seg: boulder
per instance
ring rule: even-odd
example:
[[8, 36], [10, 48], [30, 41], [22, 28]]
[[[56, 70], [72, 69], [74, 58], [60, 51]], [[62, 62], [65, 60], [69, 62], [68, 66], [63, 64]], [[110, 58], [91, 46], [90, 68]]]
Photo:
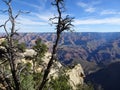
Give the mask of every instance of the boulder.
[[37, 54], [35, 51], [36, 50], [30, 49], [26, 49], [24, 53], [25, 56], [32, 57]]
[[83, 84], [84, 83], [84, 79], [85, 75], [82, 67], [80, 64], [78, 64], [74, 66], [74, 68], [68, 70], [66, 74], [69, 76], [69, 82], [70, 84], [73, 88], [73, 90], [76, 90], [76, 86], [80, 84]]
[[1, 43], [5, 41], [5, 38], [0, 38], [0, 44], [3, 44]]

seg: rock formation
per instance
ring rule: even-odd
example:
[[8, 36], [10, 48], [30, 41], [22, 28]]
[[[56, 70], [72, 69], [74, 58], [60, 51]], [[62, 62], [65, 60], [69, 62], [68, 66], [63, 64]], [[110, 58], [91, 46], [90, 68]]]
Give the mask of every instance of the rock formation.
[[[69, 80], [68, 81], [72, 87], [74, 89], [72, 90], [76, 90], [76, 86], [79, 84], [83, 84], [84, 83], [84, 79], [85, 75], [82, 67], [80, 64], [75, 65], [72, 69], [69, 69], [65, 72], [67, 73], [65, 74], [69, 76]], [[59, 70], [63, 67], [60, 62], [56, 61], [55, 60], [54, 64], [51, 69], [49, 76], [50, 78], [51, 76], [55, 79], [57, 76], [58, 78]], [[45, 70], [46, 67], [50, 59], [51, 55], [52, 54], [47, 52], [45, 55], [45, 57], [41, 60], [43, 60], [42, 65], [38, 68], [36, 70], [37, 72], [41, 72], [41, 71]], [[29, 54], [28, 50], [27, 53], [26, 51], [24, 55], [27, 55], [28, 52]], [[32, 56], [36, 53], [31, 53], [34, 54], [30, 56]]]
[[80, 64], [78, 64], [74, 66], [74, 68], [68, 70], [66, 74], [69, 75], [69, 81], [70, 85], [74, 88], [72, 89], [75, 90], [77, 85], [85, 83], [84, 82], [84, 77], [85, 77], [83, 69]]

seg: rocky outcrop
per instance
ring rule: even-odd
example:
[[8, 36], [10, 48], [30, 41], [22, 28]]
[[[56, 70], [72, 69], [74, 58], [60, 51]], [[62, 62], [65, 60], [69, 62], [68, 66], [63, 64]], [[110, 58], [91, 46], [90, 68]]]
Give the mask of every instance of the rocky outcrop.
[[24, 56], [32, 57], [37, 54], [33, 49], [26, 49], [24, 53]]
[[[69, 77], [69, 80], [68, 81], [72, 87], [74, 89], [72, 90], [76, 90], [76, 86], [79, 84], [83, 84], [84, 83], [84, 79], [85, 75], [82, 67], [80, 64], [78, 64], [73, 67], [74, 68], [68, 69], [66, 71], [66, 75], [70, 76]], [[61, 63], [57, 61], [54, 61], [54, 63], [49, 74], [49, 78], [50, 77], [52, 76], [55, 80], [56, 76], [57, 78], [60, 73], [59, 72], [62, 67], [63, 67]], [[42, 59], [43, 61], [41, 65], [37, 68], [36, 67], [36, 72], [40, 72], [44, 70], [46, 69], [44, 68], [46, 68], [51, 56], [51, 53], [48, 53], [48, 51]], [[30, 62], [28, 63], [32, 62], [30, 60], [28, 61], [26, 59], [26, 61], [22, 59], [22, 62], [26, 63], [26, 62]], [[27, 49], [27, 53], [26, 51], [24, 55], [27, 55], [28, 51]], [[31, 56], [32, 56], [36, 53], [32, 53]]]
[[0, 38], [0, 44], [3, 44], [1, 43], [5, 41], [5, 38]]
[[[84, 79], [85, 75], [82, 67], [80, 64], [75, 65], [72, 69], [70, 69], [66, 70], [66, 75], [70, 76], [69, 77], [69, 80], [68, 81], [72, 87], [74, 89], [72, 90], [76, 90], [76, 86], [80, 84], [83, 84], [84, 83]], [[54, 64], [51, 69], [49, 76], [53, 76], [53, 78], [56, 78], [58, 75], [61, 68], [63, 67], [60, 62], [56, 61], [55, 60]], [[45, 61], [45, 64], [47, 64], [51, 55], [50, 53], [47, 53], [43, 60]]]
[[66, 74], [69, 75], [69, 82], [70, 84], [73, 88], [73, 90], [76, 90], [76, 86], [80, 84], [83, 84], [84, 83], [84, 79], [85, 75], [82, 67], [80, 64], [78, 64], [74, 66], [74, 68], [68, 70]]

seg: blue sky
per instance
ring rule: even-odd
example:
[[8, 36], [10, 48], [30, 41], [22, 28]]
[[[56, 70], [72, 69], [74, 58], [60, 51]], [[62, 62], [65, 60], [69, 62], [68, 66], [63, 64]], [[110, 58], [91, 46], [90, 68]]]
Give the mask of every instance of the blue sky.
[[[66, 12], [62, 15], [64, 16], [68, 14], [69, 15], [72, 17], [75, 17], [73, 24], [74, 26], [74, 30], [77, 32], [120, 32], [120, 0], [65, 0], [65, 4]], [[56, 9], [52, 6], [50, 4], [52, 0], [13, 0], [12, 5], [15, 14], [16, 13], [20, 10], [27, 11], [31, 12], [28, 14], [21, 14], [17, 20], [17, 24], [16, 29], [19, 29], [19, 32], [54, 32], [54, 26], [51, 26], [50, 23], [49, 18], [54, 17], [56, 14]], [[0, 25], [3, 24], [8, 17], [7, 18], [7, 13], [4, 13], [0, 12]], [[7, 8], [5, 4], [0, 0], [0, 10], [6, 10]], [[0, 32], [4, 32], [3, 28], [0, 28]], [[8, 22], [8, 28], [10, 27]]]

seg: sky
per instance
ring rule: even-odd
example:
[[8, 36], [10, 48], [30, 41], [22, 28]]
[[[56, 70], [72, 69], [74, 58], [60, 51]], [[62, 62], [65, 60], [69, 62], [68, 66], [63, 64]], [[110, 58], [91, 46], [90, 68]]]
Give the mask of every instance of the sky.
[[[74, 28], [75, 32], [120, 32], [120, 0], [64, 0], [65, 2], [65, 11], [63, 14], [63, 16], [68, 15], [75, 18], [74, 19], [73, 26], [74, 24], [73, 30]], [[55, 26], [53, 25], [51, 25], [51, 21], [49, 21], [49, 19], [55, 16], [57, 16], [56, 8], [51, 5], [51, 2], [54, 0], [12, 0], [12, 5], [11, 3], [13, 10], [15, 16], [19, 10], [20, 10], [24, 12], [31, 12], [29, 13], [23, 13], [17, 18], [16, 23], [16, 30], [17, 28], [19, 32], [55, 32]], [[2, 11], [6, 10], [8, 7], [0, 0], [0, 25], [4, 23], [8, 18], [8, 17], [7, 13], [3, 13]], [[3, 28], [0, 28], [0, 32], [4, 32]], [[8, 23], [8, 30], [10, 27], [10, 23]]]

